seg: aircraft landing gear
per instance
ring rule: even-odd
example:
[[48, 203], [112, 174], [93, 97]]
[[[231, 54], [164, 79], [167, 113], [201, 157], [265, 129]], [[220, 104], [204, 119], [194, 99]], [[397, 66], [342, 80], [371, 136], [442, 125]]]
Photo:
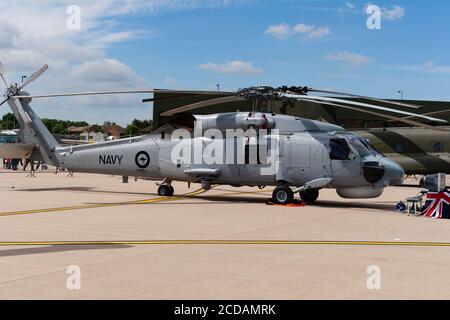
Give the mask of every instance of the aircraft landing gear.
[[160, 187], [158, 187], [158, 195], [164, 197], [172, 197], [174, 194], [174, 189], [172, 185], [171, 186], [172, 180], [165, 178], [161, 184], [157, 183], [155, 184]]
[[286, 205], [290, 204], [293, 202], [294, 198], [294, 194], [292, 190], [289, 186], [285, 185], [281, 185], [276, 188], [273, 193], [272, 198], [273, 202], [277, 204]]
[[158, 189], [158, 195], [164, 197], [172, 197], [174, 194], [174, 189], [171, 185], [165, 184], [161, 185], [160, 185]]
[[300, 192], [300, 196], [303, 201], [308, 204], [315, 203], [319, 196], [319, 190], [317, 189], [308, 189], [308, 190]]

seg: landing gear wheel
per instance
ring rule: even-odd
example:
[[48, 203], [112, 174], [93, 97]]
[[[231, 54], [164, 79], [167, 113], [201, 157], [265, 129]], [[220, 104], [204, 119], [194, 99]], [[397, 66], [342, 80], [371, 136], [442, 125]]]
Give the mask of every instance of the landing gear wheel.
[[172, 186], [168, 185], [160, 185], [158, 189], [158, 195], [161, 196], [166, 197], [170, 197], [174, 195], [174, 188]]
[[310, 204], [316, 202], [319, 196], [319, 190], [315, 189], [311, 189], [303, 192], [300, 192], [300, 196], [303, 201]]
[[274, 203], [283, 205], [287, 205], [292, 203], [294, 199], [294, 195], [292, 189], [287, 186], [279, 186], [274, 190], [273, 194], [272, 199]]

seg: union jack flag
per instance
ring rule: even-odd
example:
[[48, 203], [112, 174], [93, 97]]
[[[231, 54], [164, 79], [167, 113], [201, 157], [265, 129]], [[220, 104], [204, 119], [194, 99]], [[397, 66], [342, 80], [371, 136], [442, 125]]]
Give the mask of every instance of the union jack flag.
[[425, 208], [427, 208], [419, 215], [431, 218], [440, 219], [450, 219], [450, 192], [428, 192], [427, 197]]

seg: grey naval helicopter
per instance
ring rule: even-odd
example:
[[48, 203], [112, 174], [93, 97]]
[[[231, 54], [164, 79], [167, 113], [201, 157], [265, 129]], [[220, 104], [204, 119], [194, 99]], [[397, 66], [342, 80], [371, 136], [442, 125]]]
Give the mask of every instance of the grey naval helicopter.
[[[44, 161], [49, 164], [75, 172], [130, 176], [162, 181], [158, 189], [159, 196], [170, 196], [174, 194], [173, 181], [182, 181], [190, 183], [200, 183], [206, 191], [214, 185], [250, 186], [254, 187], [273, 186], [273, 202], [280, 204], [292, 203], [297, 192], [306, 203], [313, 203], [318, 199], [320, 189], [333, 187], [342, 198], [378, 198], [388, 185], [401, 185], [406, 172], [398, 164], [378, 153], [369, 143], [358, 135], [349, 133], [339, 126], [301, 118], [260, 112], [241, 112], [194, 116], [195, 124], [193, 130], [204, 133], [211, 129], [215, 130], [215, 136], [196, 135], [191, 132], [189, 137], [172, 139], [162, 131], [142, 136], [86, 145], [61, 146], [47, 129], [30, 106], [32, 99], [58, 97], [140, 93], [154, 93], [155, 90], [118, 91], [31, 95], [22, 89], [47, 70], [48, 66], [44, 65], [21, 84], [12, 84], [4, 67], [0, 63], [0, 74], [6, 89], [1, 105], [7, 102], [21, 126], [21, 142], [32, 148], [30, 159]], [[320, 101], [339, 106], [339, 100], [308, 95], [309, 88], [294, 87], [290, 88], [253, 87], [228, 93], [226, 98], [214, 99], [169, 111], [167, 115], [172, 115], [214, 104], [252, 99], [257, 102], [275, 99]], [[210, 143], [224, 146], [230, 140], [215, 137], [230, 129], [252, 130], [257, 134], [232, 137], [232, 149], [238, 154], [243, 154], [243, 162], [211, 163], [207, 161], [190, 161], [199, 155], [194, 151], [190, 156], [174, 161], [173, 154], [182, 139], [185, 145], [199, 145], [207, 149]], [[355, 103], [351, 108], [364, 109], [372, 113], [376, 109], [434, 121], [438, 119], [375, 105]], [[218, 94], [214, 92], [194, 91], [200, 94]], [[166, 90], [167, 92], [188, 93], [194, 92]], [[253, 158], [253, 150], [258, 150], [257, 156]], [[410, 122], [421, 123], [411, 120], [405, 120]], [[231, 153], [227, 148], [226, 155]]]

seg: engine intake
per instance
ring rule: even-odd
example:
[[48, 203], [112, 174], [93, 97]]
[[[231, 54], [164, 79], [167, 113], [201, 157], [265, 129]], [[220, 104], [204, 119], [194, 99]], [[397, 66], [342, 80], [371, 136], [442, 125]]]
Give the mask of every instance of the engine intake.
[[382, 180], [385, 174], [385, 168], [381, 166], [378, 162], [368, 162], [364, 163], [363, 168], [364, 177], [369, 183], [374, 184]]

